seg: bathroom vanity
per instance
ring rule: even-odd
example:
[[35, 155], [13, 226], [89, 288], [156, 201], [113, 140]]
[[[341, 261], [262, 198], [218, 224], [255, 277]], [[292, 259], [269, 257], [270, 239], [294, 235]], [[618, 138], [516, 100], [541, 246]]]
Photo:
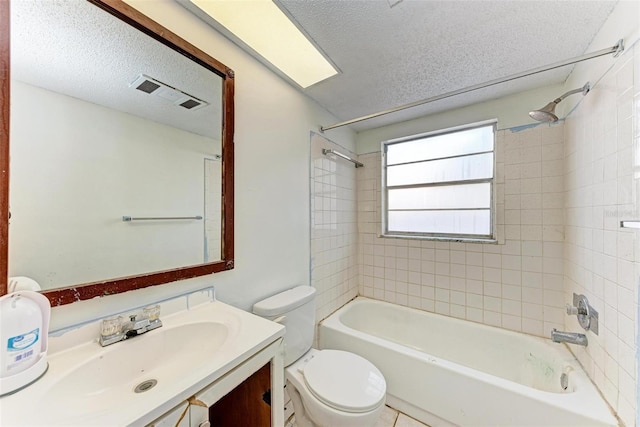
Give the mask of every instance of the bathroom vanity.
[[[33, 384], [13, 394], [0, 398], [3, 426], [103, 425], [206, 426], [210, 419], [216, 420], [233, 412], [213, 405], [218, 401], [243, 412], [242, 417], [258, 420], [255, 425], [283, 426], [283, 370], [282, 347], [283, 326], [214, 300], [196, 303], [193, 295], [162, 303], [163, 327], [103, 348], [98, 342], [100, 320], [56, 336], [50, 336], [49, 368], [46, 374]], [[247, 391], [251, 391], [260, 396], [247, 396]]]

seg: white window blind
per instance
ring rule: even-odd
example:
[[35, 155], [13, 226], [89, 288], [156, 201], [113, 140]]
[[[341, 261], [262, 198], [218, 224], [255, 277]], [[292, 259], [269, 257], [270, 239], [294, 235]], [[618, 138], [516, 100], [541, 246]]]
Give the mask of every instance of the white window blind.
[[461, 239], [477, 239], [490, 240], [494, 238], [493, 221], [493, 196], [495, 121], [476, 124], [383, 143], [384, 231], [384, 235]]

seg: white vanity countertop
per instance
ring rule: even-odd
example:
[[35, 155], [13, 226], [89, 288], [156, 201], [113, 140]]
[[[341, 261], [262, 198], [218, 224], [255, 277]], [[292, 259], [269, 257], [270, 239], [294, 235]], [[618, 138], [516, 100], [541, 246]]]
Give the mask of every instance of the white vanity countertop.
[[[283, 335], [283, 326], [220, 302], [214, 301], [200, 304], [192, 308], [161, 317], [164, 326], [139, 336], [103, 348], [97, 342], [97, 336], [91, 341], [51, 353], [51, 348], [60, 348], [60, 341], [68, 342], [70, 332], [60, 337], [50, 337], [49, 369], [41, 379], [19, 392], [0, 398], [0, 425], [5, 426], [52, 426], [56, 425], [75, 426], [107, 426], [142, 425], [150, 423], [247, 360]], [[157, 385], [144, 393], [134, 393], [133, 389], [141, 382], [148, 379], [157, 379]]]

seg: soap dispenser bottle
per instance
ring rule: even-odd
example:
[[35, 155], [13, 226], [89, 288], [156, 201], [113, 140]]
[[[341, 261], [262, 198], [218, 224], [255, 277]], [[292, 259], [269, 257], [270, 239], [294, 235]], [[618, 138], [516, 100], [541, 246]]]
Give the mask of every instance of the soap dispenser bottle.
[[30, 384], [42, 376], [46, 371], [48, 366], [46, 358], [48, 337], [48, 328], [50, 316], [50, 305], [48, 299], [39, 293], [31, 291], [19, 291], [0, 297], [0, 396], [14, 392]]

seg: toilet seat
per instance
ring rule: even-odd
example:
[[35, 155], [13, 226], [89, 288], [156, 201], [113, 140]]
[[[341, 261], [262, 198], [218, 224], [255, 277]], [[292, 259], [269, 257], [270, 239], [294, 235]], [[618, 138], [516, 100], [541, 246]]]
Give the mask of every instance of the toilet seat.
[[353, 353], [336, 350], [322, 350], [314, 355], [304, 366], [301, 370], [308, 389], [321, 402], [335, 409], [352, 413], [368, 412], [380, 406], [384, 402], [386, 390], [386, 383], [382, 374], [371, 362]]

